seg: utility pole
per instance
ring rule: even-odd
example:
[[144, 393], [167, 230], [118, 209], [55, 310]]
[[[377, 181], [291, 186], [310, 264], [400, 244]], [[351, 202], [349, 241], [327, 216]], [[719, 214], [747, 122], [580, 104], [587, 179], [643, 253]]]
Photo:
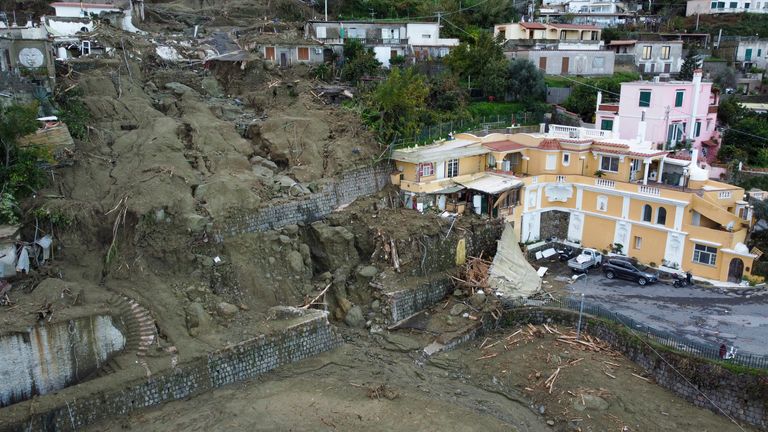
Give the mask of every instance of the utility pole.
[[699, 23], [700, 13], [697, 12], [696, 19], [696, 25], [695, 29], [698, 33], [699, 27]]
[[325, 20], [327, 23], [328, 19], [328, 0], [325, 0], [324, 4]]

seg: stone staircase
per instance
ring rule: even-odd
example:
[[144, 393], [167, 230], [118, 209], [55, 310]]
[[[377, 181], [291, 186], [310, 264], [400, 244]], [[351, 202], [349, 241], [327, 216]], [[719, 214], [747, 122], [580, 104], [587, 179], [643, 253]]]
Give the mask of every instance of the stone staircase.
[[[134, 300], [122, 295], [115, 295], [107, 301], [112, 312], [114, 324], [124, 333], [126, 342], [123, 354], [135, 354], [138, 358], [138, 362], [146, 369], [149, 376], [149, 370], [145, 358], [152, 346], [158, 344], [158, 334], [154, 319], [149, 311]], [[105, 375], [122, 369], [115, 359], [111, 359], [101, 368], [100, 375]]]

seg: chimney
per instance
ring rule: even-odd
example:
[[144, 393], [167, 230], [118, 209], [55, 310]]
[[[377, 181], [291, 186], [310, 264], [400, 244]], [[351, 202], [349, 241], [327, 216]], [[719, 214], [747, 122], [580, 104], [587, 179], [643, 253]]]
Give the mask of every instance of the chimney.
[[702, 80], [702, 76], [703, 72], [701, 69], [695, 69], [693, 73], [693, 83], [698, 84], [700, 84]]

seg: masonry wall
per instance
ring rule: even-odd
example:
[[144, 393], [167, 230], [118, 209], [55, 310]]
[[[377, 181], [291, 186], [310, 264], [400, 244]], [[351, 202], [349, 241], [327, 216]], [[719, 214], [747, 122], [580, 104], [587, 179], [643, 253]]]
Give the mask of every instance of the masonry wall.
[[[768, 376], [734, 372], [719, 365], [705, 360], [660, 348], [656, 349], [663, 355], [664, 361], [649, 347], [618, 324], [614, 324], [588, 316], [585, 331], [607, 342], [630, 359], [645, 369], [656, 383], [697, 406], [709, 409], [719, 415], [723, 414], [708, 401], [707, 397], [735, 419], [749, 423], [763, 430], [768, 430]], [[516, 325], [528, 323], [537, 324], [551, 321], [573, 326], [577, 326], [578, 314], [573, 312], [555, 309], [537, 308], [520, 308], [507, 312], [504, 319], [505, 325]], [[675, 370], [683, 374], [693, 385], [680, 376]]]
[[392, 170], [390, 164], [382, 164], [371, 167], [365, 167], [345, 172], [339, 178], [331, 180], [325, 187], [322, 192], [312, 194], [305, 198], [274, 205], [260, 209], [253, 213], [243, 215], [229, 219], [225, 222], [214, 227], [214, 237], [218, 243], [226, 238], [249, 232], [266, 231], [298, 223], [309, 223], [322, 219], [340, 205], [348, 204], [359, 197], [374, 194], [386, 186], [389, 182], [389, 176]]
[[154, 375], [147, 379], [141, 379], [68, 401], [65, 392], [50, 396], [55, 402], [51, 408], [39, 411], [28, 401], [0, 410], [0, 431], [73, 431], [109, 417], [128, 414], [136, 410], [183, 398], [229, 384], [250, 379], [281, 366], [331, 350], [341, 345], [342, 340], [327, 320], [327, 315], [323, 313], [285, 330], [268, 335], [264, 335], [183, 363], [173, 370], [168, 370]]
[[[459, 243], [464, 243], [466, 257], [477, 257], [481, 255], [489, 259], [495, 254], [497, 242], [503, 232], [504, 226], [500, 220], [478, 222], [462, 232], [457, 228], [447, 239], [439, 235], [422, 239], [417, 245], [419, 249], [409, 250], [409, 256], [413, 256], [418, 261], [410, 267], [410, 272], [413, 276], [438, 275], [433, 279], [415, 287], [388, 293], [389, 318], [392, 323], [397, 322], [437, 303], [454, 290], [452, 279], [444, 273], [456, 267], [456, 257]], [[406, 250], [398, 244], [398, 251]]]

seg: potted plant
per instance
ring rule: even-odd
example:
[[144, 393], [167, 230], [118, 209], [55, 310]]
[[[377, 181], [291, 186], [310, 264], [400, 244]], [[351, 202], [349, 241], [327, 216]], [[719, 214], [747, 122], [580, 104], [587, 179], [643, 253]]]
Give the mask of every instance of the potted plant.
[[601, 178], [605, 175], [603, 171], [599, 170], [598, 170], [594, 172], [594, 176], [600, 178]]

